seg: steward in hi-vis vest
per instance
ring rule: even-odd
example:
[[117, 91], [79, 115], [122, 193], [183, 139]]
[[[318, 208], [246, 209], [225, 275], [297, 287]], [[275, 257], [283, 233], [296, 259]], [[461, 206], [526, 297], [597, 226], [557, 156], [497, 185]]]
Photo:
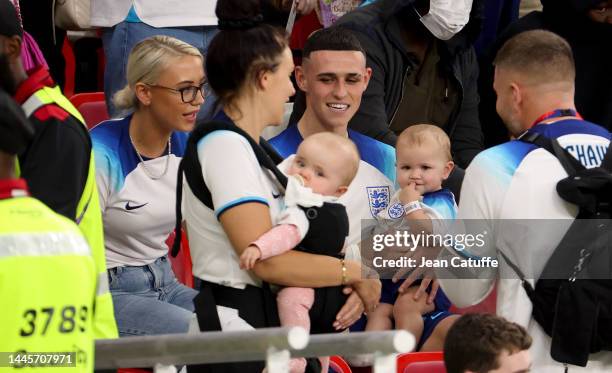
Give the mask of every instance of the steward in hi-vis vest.
[[26, 179], [31, 194], [54, 211], [75, 222], [83, 233], [92, 251], [98, 276], [96, 305], [94, 319], [94, 329], [98, 338], [114, 338], [118, 336], [111, 297], [108, 287], [103, 236], [103, 229], [94, 172], [95, 169], [90, 137], [82, 117], [54, 83], [46, 68], [41, 66], [26, 72], [21, 59], [23, 32], [20, 26], [15, 9], [9, 0], [0, 0], [0, 86], [21, 105], [34, 129], [34, 136], [18, 159], [17, 176]]
[[19, 167], [23, 178], [27, 181], [33, 196], [39, 199], [56, 212], [76, 222], [91, 247], [98, 274], [96, 305], [94, 319], [94, 327], [97, 338], [115, 338], [118, 334], [113, 312], [112, 299], [108, 289], [102, 221], [95, 178], [94, 158], [91, 146], [91, 141], [84, 121], [81, 115], [53, 82], [47, 70], [39, 68], [19, 85], [15, 97], [22, 107], [35, 130], [35, 136], [25, 153], [19, 157]]
[[32, 368], [48, 367], [51, 372], [65, 372], [70, 373], [93, 372], [94, 337], [93, 317], [96, 289], [96, 267], [88, 245], [75, 223], [54, 212], [38, 200], [28, 197], [25, 179], [0, 180], [0, 295], [6, 304], [0, 310], [0, 322], [2, 333], [0, 340], [0, 350], [9, 355], [0, 357], [0, 366], [18, 369], [25, 372]]
[[24, 372], [41, 371], [76, 373], [92, 372], [94, 364], [94, 338], [93, 317], [96, 298], [97, 275], [96, 266], [87, 242], [74, 222], [54, 212], [43, 203], [29, 196], [26, 180], [14, 178], [15, 155], [24, 152], [35, 131], [17, 105], [4, 91], [0, 91], [0, 194], [0, 297], [4, 305], [0, 308], [0, 368]]

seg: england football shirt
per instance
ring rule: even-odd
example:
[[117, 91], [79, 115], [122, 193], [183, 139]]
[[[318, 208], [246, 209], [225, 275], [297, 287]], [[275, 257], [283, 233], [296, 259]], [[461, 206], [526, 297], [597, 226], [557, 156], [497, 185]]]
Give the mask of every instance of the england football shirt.
[[[172, 133], [169, 146], [161, 156], [153, 159], [143, 158], [144, 162], [140, 161], [129, 136], [130, 115], [126, 118], [102, 122], [91, 131], [96, 167], [96, 180], [98, 187], [103, 218], [107, 267], [112, 268], [119, 266], [139, 266], [151, 263], [168, 252], [168, 247], [165, 241], [174, 228], [175, 220], [176, 187], [178, 167], [186, 145], [188, 133], [176, 132]], [[151, 176], [160, 178], [155, 180]]]

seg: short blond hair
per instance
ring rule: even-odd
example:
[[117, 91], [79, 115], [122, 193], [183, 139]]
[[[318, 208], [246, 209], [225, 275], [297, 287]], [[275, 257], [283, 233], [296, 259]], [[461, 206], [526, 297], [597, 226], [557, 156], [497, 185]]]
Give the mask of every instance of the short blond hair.
[[167, 68], [175, 58], [186, 56], [195, 56], [204, 59], [199, 50], [191, 45], [175, 38], [169, 36], [157, 35], [143, 40], [135, 45], [128, 58], [126, 74], [127, 83], [125, 87], [117, 92], [113, 97], [113, 103], [118, 109], [127, 110], [132, 110], [138, 108], [138, 100], [135, 93], [134, 88], [137, 83], [156, 84], [163, 70]]
[[564, 82], [574, 84], [575, 78], [575, 64], [572, 49], [568, 42], [560, 36], [549, 31], [541, 30], [532, 30], [520, 33], [506, 41], [497, 53], [494, 62], [494, 66], [504, 69], [508, 69], [518, 72], [535, 84], [554, 83]]
[[356, 146], [350, 139], [330, 132], [320, 132], [307, 137], [303, 142], [310, 141], [315, 142], [322, 145], [331, 152], [333, 152], [333, 156], [337, 158], [341, 158], [345, 163], [343, 168], [346, 172], [342, 175], [342, 180], [347, 187], [355, 177], [359, 168], [360, 158], [359, 152]]
[[448, 136], [440, 127], [429, 124], [417, 124], [409, 127], [400, 134], [398, 138], [396, 148], [398, 148], [406, 143], [406, 145], [412, 145], [421, 146], [432, 143], [432, 142], [438, 145], [446, 160], [448, 161], [452, 161], [452, 156], [451, 151], [450, 140]]

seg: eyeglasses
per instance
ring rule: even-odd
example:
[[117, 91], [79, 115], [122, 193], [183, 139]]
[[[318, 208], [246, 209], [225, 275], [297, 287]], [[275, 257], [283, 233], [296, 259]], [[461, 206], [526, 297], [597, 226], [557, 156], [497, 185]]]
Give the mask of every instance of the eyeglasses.
[[203, 83], [198, 86], [189, 86], [182, 88], [177, 89], [160, 85], [148, 84], [147, 85], [154, 88], [161, 88], [169, 90], [180, 93], [182, 102], [187, 103], [192, 103], [196, 98], [199, 91], [205, 101], [207, 97], [207, 91], [206, 87], [207, 83]]

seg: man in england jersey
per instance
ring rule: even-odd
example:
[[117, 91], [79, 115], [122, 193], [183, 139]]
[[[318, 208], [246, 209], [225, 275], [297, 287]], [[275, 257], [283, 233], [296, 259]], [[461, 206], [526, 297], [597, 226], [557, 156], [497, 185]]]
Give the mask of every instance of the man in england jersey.
[[[577, 214], [577, 207], [562, 200], [556, 192], [556, 183], [567, 175], [557, 158], [546, 150], [519, 140], [513, 140], [484, 151], [475, 158], [466, 171], [458, 214], [458, 219], [481, 219], [491, 239], [481, 247], [473, 247], [457, 253], [464, 257], [486, 257], [497, 258], [500, 267], [491, 269], [493, 275], [483, 279], [458, 279], [441, 278], [440, 282], [449, 299], [458, 307], [464, 307], [478, 303], [488, 295], [498, 278], [497, 314], [526, 327], [534, 340], [530, 350], [534, 358], [532, 370], [536, 372], [563, 372], [564, 366], [550, 357], [551, 339], [532, 316], [532, 303], [500, 251], [524, 272], [529, 282], [534, 285], [548, 260]], [[575, 109], [574, 98], [575, 69], [571, 48], [561, 37], [546, 31], [537, 30], [522, 33], [509, 40], [498, 52], [495, 62], [495, 77], [494, 88], [497, 94], [497, 110], [514, 139], [532, 132], [555, 140], [587, 168], [599, 166], [610, 143], [610, 134], [606, 129], [582, 119]], [[586, 368], [571, 366], [570, 372], [608, 372], [612, 370], [612, 352], [592, 353]], [[520, 235], [516, 231], [518, 219], [528, 219], [532, 223], [522, 225]], [[559, 219], [556, 224], [545, 224], [545, 220]]]
[[[307, 108], [302, 117], [297, 123], [290, 123], [288, 128], [269, 141], [280, 155], [286, 158], [278, 167], [284, 171], [291, 165], [291, 160], [303, 138], [319, 132], [328, 131], [347, 137], [355, 143], [360, 154], [361, 159], [356, 176], [349, 186], [347, 192], [339, 198], [338, 202], [345, 205], [349, 221], [349, 234], [345, 243], [345, 254], [347, 258], [356, 258], [360, 257], [358, 244], [361, 240], [362, 222], [375, 222], [374, 217], [381, 211], [387, 208], [394, 191], [395, 175], [395, 151], [393, 147], [348, 129], [348, 123], [358, 109], [371, 75], [371, 69], [367, 68], [365, 53], [355, 36], [345, 29], [323, 29], [311, 36], [304, 47], [302, 66], [296, 68], [296, 79], [300, 88], [306, 93]], [[346, 327], [355, 323], [362, 315], [363, 305], [354, 292], [349, 297], [346, 304], [338, 313], [334, 327]]]
[[[371, 69], [367, 68], [364, 52], [355, 36], [345, 29], [331, 30], [325, 29], [317, 32], [306, 43], [303, 54], [303, 65], [296, 68], [296, 79], [300, 88], [306, 92], [307, 109], [301, 119], [296, 123], [290, 123], [288, 128], [269, 142], [285, 159], [295, 153], [303, 138], [318, 132], [329, 131], [351, 139], [357, 146], [361, 159], [357, 175], [347, 191], [338, 201], [346, 206], [350, 225], [346, 246], [359, 243], [362, 219], [372, 219], [382, 210], [386, 208], [394, 191], [395, 173], [395, 152], [393, 147], [348, 129], [348, 122], [359, 108], [361, 97], [367, 86], [371, 75]], [[281, 169], [290, 162], [287, 158], [281, 165]]]

